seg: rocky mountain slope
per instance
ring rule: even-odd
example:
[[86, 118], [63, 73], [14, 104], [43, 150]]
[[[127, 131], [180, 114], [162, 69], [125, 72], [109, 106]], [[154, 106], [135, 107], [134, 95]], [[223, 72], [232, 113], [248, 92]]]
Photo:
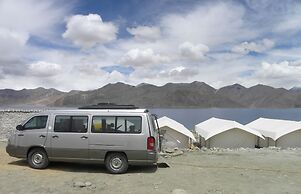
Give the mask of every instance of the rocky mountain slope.
[[47, 106], [51, 105], [57, 100], [61, 98], [66, 95], [66, 93], [59, 91], [55, 89], [47, 89], [39, 87], [40, 88], [32, 89], [26, 89], [18, 90], [6, 89], [0, 90], [0, 106], [11, 105], [16, 105], [20, 104], [25, 105], [32, 105], [41, 106], [45, 105]]
[[140, 107], [157, 108], [196, 108], [219, 107], [232, 107], [237, 108], [241, 107], [258, 108], [292, 108], [301, 107], [301, 90], [288, 90], [281, 88], [275, 88], [263, 85], [257, 85], [249, 88], [236, 84], [217, 89], [210, 86], [203, 82], [194, 82], [190, 83], [169, 83], [163, 86], [157, 86], [149, 84], [141, 84], [134, 86], [122, 83], [109, 84], [99, 89], [86, 91], [72, 91], [67, 93], [52, 89], [36, 88], [38, 89], [25, 89], [17, 91], [8, 89], [0, 90], [0, 105], [14, 105], [19, 104], [34, 105], [57, 106], [67, 106], [76, 107], [86, 105], [96, 104], [100, 102], [108, 102], [120, 104], [133, 104]]

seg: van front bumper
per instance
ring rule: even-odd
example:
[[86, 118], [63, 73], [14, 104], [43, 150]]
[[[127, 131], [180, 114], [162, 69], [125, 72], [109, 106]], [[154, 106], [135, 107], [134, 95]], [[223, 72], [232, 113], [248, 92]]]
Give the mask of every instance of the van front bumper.
[[10, 156], [20, 158], [22, 158], [25, 157], [20, 155], [20, 150], [17, 148], [18, 147], [11, 144], [7, 144], [6, 149], [6, 151]]

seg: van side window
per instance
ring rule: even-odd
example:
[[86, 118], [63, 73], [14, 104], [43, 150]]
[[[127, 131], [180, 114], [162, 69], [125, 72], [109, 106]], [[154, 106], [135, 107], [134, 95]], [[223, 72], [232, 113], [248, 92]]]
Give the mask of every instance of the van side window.
[[141, 133], [141, 117], [117, 117], [117, 121], [116, 132], [119, 133]]
[[115, 117], [111, 116], [94, 116], [92, 120], [92, 133], [114, 133], [115, 131]]
[[61, 132], [80, 133], [85, 133], [87, 132], [88, 124], [88, 117], [86, 116], [56, 116], [55, 119], [54, 132]]
[[48, 116], [36, 116], [32, 118], [24, 125], [24, 129], [26, 130], [27, 129], [41, 129], [46, 128], [46, 127]]
[[141, 133], [142, 125], [142, 118], [140, 117], [127, 117], [119, 116], [115, 117], [111, 116], [94, 116], [92, 120], [92, 130], [91, 128], [92, 133]]

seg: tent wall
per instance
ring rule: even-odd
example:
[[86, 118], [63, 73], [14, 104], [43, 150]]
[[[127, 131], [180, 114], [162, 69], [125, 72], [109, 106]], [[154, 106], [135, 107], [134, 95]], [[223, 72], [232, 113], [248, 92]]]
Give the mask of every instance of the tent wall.
[[264, 138], [266, 139], [263, 139], [259, 138], [258, 143], [259, 141], [259, 146], [262, 147], [269, 147], [276, 146], [275, 142], [272, 138], [266, 137]]
[[301, 129], [296, 131], [295, 131], [291, 133], [287, 134], [283, 136], [278, 139], [277, 138], [276, 145], [277, 147], [286, 148], [290, 147], [292, 148], [301, 147]]
[[215, 147], [224, 148], [254, 148], [257, 142], [257, 136], [247, 132], [240, 129], [231, 129], [216, 135], [210, 138], [206, 141], [206, 147], [209, 148]]
[[207, 146], [206, 145], [206, 141], [203, 137], [199, 136], [199, 142], [201, 147]]
[[183, 148], [188, 148], [190, 147], [189, 138], [181, 133], [178, 132], [168, 127], [163, 127], [159, 129], [163, 132], [165, 131], [164, 136], [162, 142], [162, 148], [176, 148], [174, 147]]

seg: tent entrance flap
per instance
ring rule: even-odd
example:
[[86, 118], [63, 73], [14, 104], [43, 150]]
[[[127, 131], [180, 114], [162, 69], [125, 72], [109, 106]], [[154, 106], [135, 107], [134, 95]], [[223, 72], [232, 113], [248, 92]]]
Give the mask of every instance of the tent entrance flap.
[[190, 138], [178, 132], [167, 127], [163, 127], [162, 129], [161, 127], [162, 139], [162, 147], [163, 149], [170, 148], [172, 149], [177, 148], [188, 148], [189, 146]]

